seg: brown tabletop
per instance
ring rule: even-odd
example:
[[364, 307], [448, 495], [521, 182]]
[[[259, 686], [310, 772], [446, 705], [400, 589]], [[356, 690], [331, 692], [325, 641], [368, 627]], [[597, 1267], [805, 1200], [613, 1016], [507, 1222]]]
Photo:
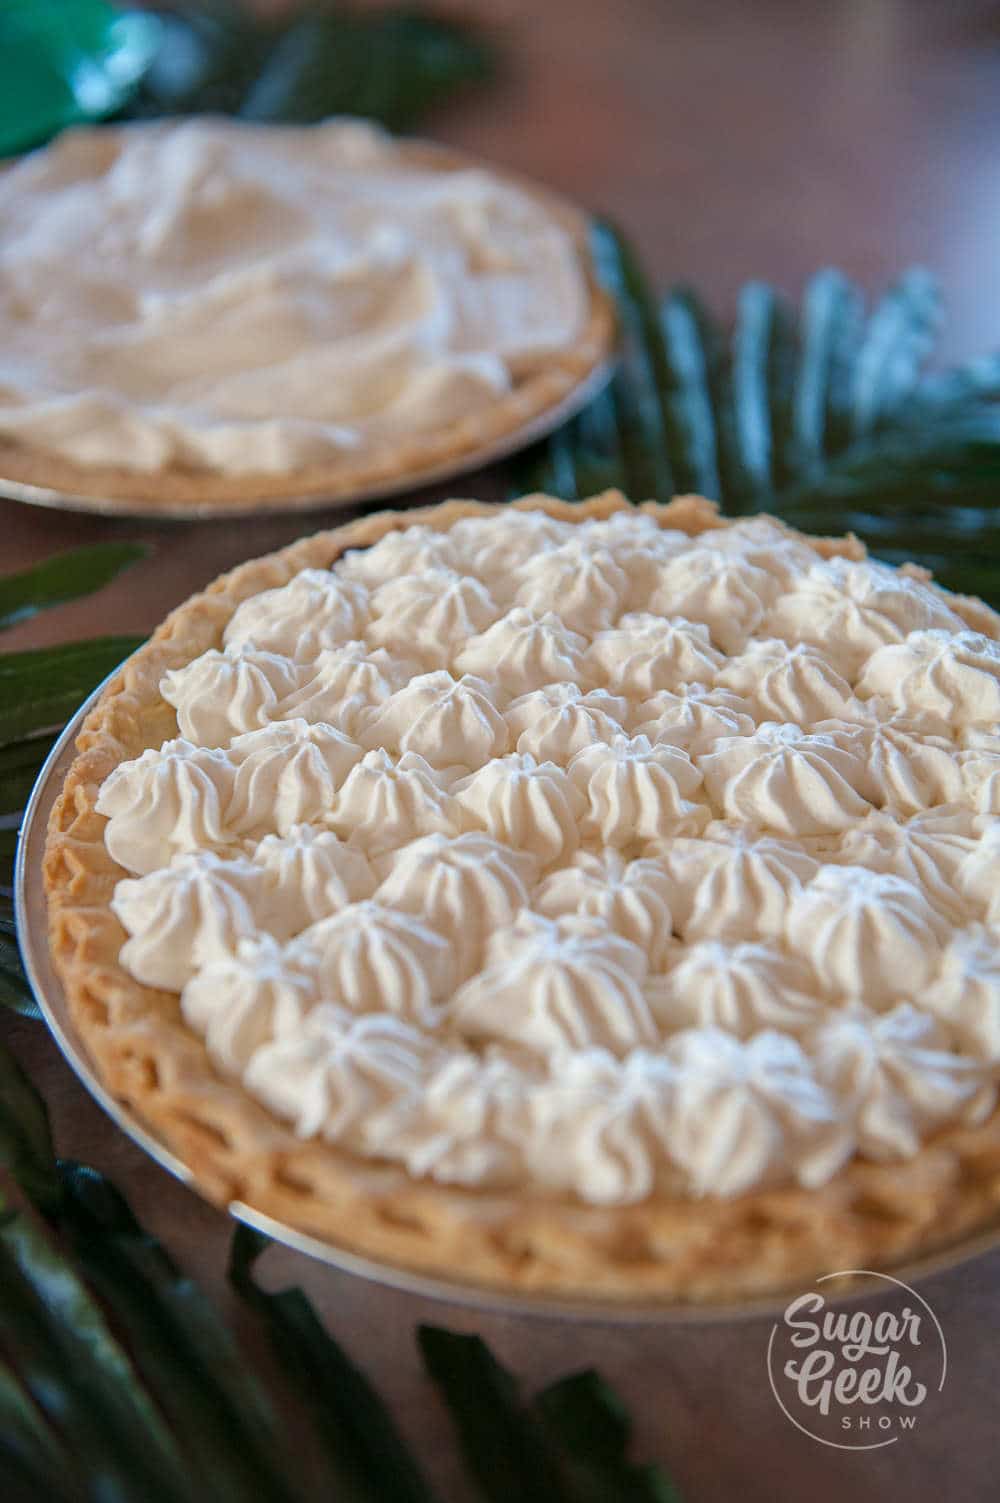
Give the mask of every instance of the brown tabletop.
[[[941, 276], [951, 312], [945, 353], [964, 356], [1000, 346], [1000, 276], [996, 270], [1000, 206], [1000, 8], [994, 4], [900, 0], [621, 0], [615, 7], [592, 0], [508, 0], [496, 9], [510, 58], [504, 81], [442, 117], [435, 132], [617, 217], [633, 235], [658, 280], [691, 279], [723, 310], [743, 280], [759, 275], [796, 294], [811, 270], [833, 261], [876, 290], [909, 261], [921, 261]], [[418, 1362], [410, 1332], [419, 1319], [480, 1331], [528, 1384], [597, 1363], [634, 1405], [638, 1454], [667, 1462], [688, 1503], [875, 1500], [891, 1489], [906, 1498], [974, 1503], [993, 1491], [996, 1368], [989, 1328], [1000, 1315], [1000, 1253], [922, 1284], [947, 1337], [950, 1365], [946, 1389], [909, 1436], [882, 1451], [854, 1452], [823, 1447], [796, 1431], [776, 1407], [765, 1372], [769, 1320], [652, 1329], [619, 1329], [485, 1316], [378, 1288], [277, 1249], [268, 1254], [269, 1278], [305, 1284], [340, 1339], [373, 1375], [449, 1501], [467, 1497], [444, 1445], [445, 1422]], [[68, 606], [11, 632], [4, 647], [151, 628], [175, 604], [220, 571], [336, 517], [162, 525], [71, 516], [0, 501], [0, 557], [4, 571], [28, 565], [61, 548], [97, 540], [143, 538], [156, 552], [97, 598]], [[63, 1063], [42, 1025], [3, 1018], [0, 1025], [50, 1102], [59, 1150], [108, 1172], [185, 1267], [225, 1302], [223, 1273], [230, 1222], [150, 1163], [93, 1105]], [[489, 497], [489, 477], [471, 477], [456, 488]]]

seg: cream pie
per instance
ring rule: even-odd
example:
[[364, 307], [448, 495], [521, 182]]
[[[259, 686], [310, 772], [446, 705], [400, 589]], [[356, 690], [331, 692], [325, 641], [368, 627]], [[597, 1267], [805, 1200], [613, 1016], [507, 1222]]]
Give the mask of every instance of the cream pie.
[[956, 1239], [994, 1217], [1000, 1186], [1000, 908], [1000, 619], [982, 603], [945, 592], [919, 570], [872, 562], [857, 541], [807, 538], [764, 516], [727, 524], [699, 497], [634, 507], [610, 493], [578, 506], [534, 496], [505, 509], [468, 502], [367, 518], [239, 568], [178, 609], [99, 697], [52, 819], [46, 866], [53, 954], [77, 1025], [106, 1084], [153, 1126], [215, 1201], [239, 1200], [322, 1239], [407, 1267], [509, 1289], [620, 1298], [728, 1299], [776, 1289], [824, 1269], [887, 1265]]
[[436, 470], [502, 442], [561, 403], [608, 354], [614, 326], [610, 303], [593, 278], [585, 217], [548, 195], [442, 148], [393, 139], [366, 123], [343, 119], [312, 127], [257, 126], [211, 118], [72, 130], [0, 174], [0, 477], [158, 509], [334, 499]]

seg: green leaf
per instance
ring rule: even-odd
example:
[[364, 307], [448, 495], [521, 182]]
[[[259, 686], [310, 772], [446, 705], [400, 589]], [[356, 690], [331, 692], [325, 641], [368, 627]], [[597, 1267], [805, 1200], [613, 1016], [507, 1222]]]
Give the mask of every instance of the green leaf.
[[[23, 968], [17, 942], [17, 927], [14, 922], [14, 905], [9, 906], [5, 899], [0, 899], [0, 1006], [6, 1007], [26, 1018], [41, 1018], [41, 1013]], [[14, 834], [14, 831], [2, 831], [0, 839], [7, 834]]]
[[0, 746], [48, 731], [63, 724], [93, 689], [142, 644], [143, 638], [116, 636], [66, 644], [60, 647], [0, 655]]
[[383, 12], [374, 16], [308, 12], [292, 23], [268, 53], [266, 62], [243, 100], [239, 113], [248, 119], [307, 123], [342, 113], [375, 119], [393, 130], [407, 129], [437, 103], [470, 83], [485, 81], [491, 70], [491, 57], [482, 43], [466, 28], [407, 12]]
[[57, 737], [51, 734], [31, 737], [22, 741], [15, 741], [0, 749], [0, 817], [20, 811], [25, 805], [41, 768]]
[[[623, 476], [623, 460], [620, 443], [617, 408], [612, 389], [609, 384], [592, 400], [569, 426], [570, 442], [574, 455], [578, 494], [584, 497], [620, 484]], [[594, 478], [603, 474], [606, 478], [594, 484]]]
[[563, 427], [552, 433], [547, 455], [548, 481], [551, 485], [551, 493], [566, 500], [577, 500], [585, 493], [581, 492], [574, 446], [569, 428]]
[[941, 321], [941, 300], [938, 285], [929, 272], [919, 267], [907, 270], [888, 291], [873, 313], [855, 365], [852, 397], [851, 430], [855, 438], [863, 436], [879, 423], [893, 416], [911, 395], [917, 383], [922, 365], [933, 346]]
[[[982, 408], [968, 417], [958, 416], [914, 430], [888, 430], [858, 442], [834, 458], [817, 477], [779, 492], [776, 498], [783, 514], [807, 499], [829, 503], [853, 502], [859, 496], [876, 496], [879, 490], [893, 497], [909, 488], [919, 495], [953, 495], [959, 486], [993, 484], [1000, 475], [1000, 409]], [[1000, 504], [1000, 493], [994, 493], [993, 505]]]
[[693, 294], [685, 288], [676, 288], [662, 301], [660, 319], [667, 375], [664, 397], [673, 468], [678, 492], [693, 492], [717, 499], [721, 493], [717, 448], [716, 427], [709, 379], [710, 355], [706, 347], [699, 310]]
[[616, 1392], [593, 1369], [569, 1376], [549, 1386], [536, 1396], [533, 1407], [544, 1432], [558, 1454], [560, 1466], [579, 1503], [681, 1503], [681, 1497], [675, 1486], [659, 1466], [632, 1464], [626, 1457], [631, 1435], [631, 1422], [628, 1410]]
[[915, 390], [911, 401], [895, 415], [898, 422], [907, 424], [927, 422], [943, 415], [955, 415], [956, 410], [968, 410], [977, 402], [992, 402], [1000, 399], [1000, 353], [981, 357], [951, 370], [923, 377]]
[[44, 1102], [11, 1052], [0, 1045], [0, 1169], [6, 1172], [33, 1204], [46, 1212], [52, 1211], [61, 1200], [62, 1188], [56, 1166], [47, 1113]]
[[[923, 562], [945, 586], [1000, 603], [1000, 561], [991, 517], [1000, 500], [1000, 355], [987, 356], [938, 375], [920, 374], [941, 320], [937, 287], [924, 271], [909, 271], [884, 295], [866, 327], [862, 295], [853, 282], [829, 267], [808, 283], [798, 323], [784, 300], [766, 284], [750, 283], [741, 291], [739, 316], [731, 341], [692, 291], [677, 288], [665, 299], [655, 329], [650, 322], [651, 293], [640, 266], [621, 233], [604, 224], [594, 234], [602, 277], [620, 301], [626, 360], [608, 393], [552, 439], [536, 448], [516, 475], [531, 486], [577, 497], [611, 484], [637, 499], [672, 481], [678, 490], [695, 489], [720, 501], [725, 514], [769, 510], [796, 527], [828, 534], [853, 530], [886, 560]], [[936, 532], [920, 520], [934, 513]]]
[[126, 656], [146, 639], [140, 637], [108, 636], [68, 642], [45, 648], [0, 653], [0, 689], [13, 692], [34, 680], [44, 678], [46, 685], [54, 682], [57, 687], [76, 682], [88, 672], [91, 658], [99, 665], [110, 653], [117, 652]]
[[386, 1408], [367, 1379], [326, 1332], [306, 1296], [296, 1287], [269, 1294], [253, 1279], [254, 1263], [268, 1245], [268, 1239], [242, 1225], [233, 1234], [228, 1275], [237, 1292], [265, 1319], [279, 1361], [299, 1400], [310, 1414], [334, 1476], [336, 1496], [346, 1503], [432, 1503], [432, 1494], [404, 1444]]
[[427, 1370], [438, 1387], [454, 1421], [464, 1458], [484, 1497], [494, 1503], [568, 1503], [536, 1421], [523, 1409], [513, 1377], [499, 1364], [481, 1338], [423, 1325], [418, 1327], [418, 1343]]
[[32, 992], [19, 966], [15, 969], [0, 964], [0, 1005], [24, 1017], [34, 1020], [40, 1020], [42, 1015]]
[[734, 411], [742, 474], [726, 498], [731, 510], [742, 511], [754, 509], [774, 488], [783, 472], [792, 401], [791, 389], [793, 368], [790, 312], [773, 289], [759, 282], [745, 285], [739, 299], [739, 315], [734, 336], [732, 376]]
[[56, 1435], [45, 1423], [13, 1369], [0, 1359], [0, 1459], [7, 1497], [37, 1498], [56, 1503], [80, 1497], [72, 1472], [71, 1462]]
[[175, 1433], [182, 1436], [189, 1467], [200, 1479], [205, 1494], [221, 1501], [251, 1499], [263, 1503], [290, 1503], [295, 1495], [289, 1481], [290, 1461], [281, 1446], [270, 1405], [215, 1309], [200, 1290], [177, 1270], [163, 1249], [141, 1229], [121, 1195], [100, 1174], [69, 1164], [62, 1172], [66, 1198], [58, 1223], [90, 1285], [113, 1316], [147, 1384], [155, 1393]]
[[146, 118], [164, 114], [218, 112], [261, 121], [310, 122], [341, 114], [368, 117], [394, 130], [407, 129], [467, 86], [485, 81], [493, 71], [493, 50], [470, 25], [405, 9], [367, 13], [334, 6], [299, 5], [289, 17], [256, 19], [240, 6], [187, 4], [162, 13], [165, 44], [125, 114]]
[[146, 555], [148, 551], [143, 545], [106, 543], [81, 548], [53, 557], [26, 571], [0, 578], [0, 631], [39, 612], [91, 593], [101, 588], [132, 563]]
[[707, 494], [714, 500], [722, 502], [740, 491], [744, 473], [736, 421], [730, 352], [721, 326], [701, 300], [692, 292], [687, 293], [687, 303], [697, 324], [705, 354], [707, 379], [714, 420], [719, 479], [718, 489]]
[[613, 379], [612, 390], [626, 490], [633, 500], [668, 499], [675, 487], [669, 459], [663, 398], [668, 372], [656, 307], [631, 247], [612, 224], [602, 221], [593, 227], [591, 242], [598, 276], [617, 299], [624, 343], [619, 368]]
[[[792, 398], [793, 470], [808, 475], [816, 472], [823, 463], [828, 435], [828, 424], [845, 421], [847, 402], [842, 398], [837, 412], [839, 367], [851, 356], [858, 342], [862, 305], [859, 290], [836, 269], [826, 268], [811, 279], [804, 293], [801, 320], [801, 344], [798, 369]], [[842, 392], [847, 383], [840, 377], [839, 386]]]
[[132, 1365], [93, 1298], [51, 1238], [11, 1192], [12, 1180], [0, 1169], [0, 1344], [43, 1418], [59, 1433], [95, 1498], [143, 1499], [147, 1503], [183, 1503], [183, 1475], [174, 1444], [145, 1394]]

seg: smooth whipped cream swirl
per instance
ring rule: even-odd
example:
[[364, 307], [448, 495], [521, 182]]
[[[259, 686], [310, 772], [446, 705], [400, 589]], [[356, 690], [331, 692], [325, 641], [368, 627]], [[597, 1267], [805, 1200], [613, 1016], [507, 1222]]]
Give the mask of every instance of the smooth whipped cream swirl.
[[417, 524], [242, 602], [216, 648], [163, 677], [162, 696], [176, 708], [180, 736], [113, 771], [99, 793], [109, 852], [127, 870], [112, 903], [127, 935], [121, 961], [142, 983], [172, 991], [216, 1063], [298, 1131], [443, 1182], [573, 1194], [596, 1205], [630, 1202], [653, 1193], [727, 1195], [782, 1181], [819, 1186], [855, 1153], [881, 1162], [909, 1156], [938, 1128], [978, 1120], [991, 1109], [1000, 1042], [1000, 635], [967, 628], [957, 600], [927, 582], [870, 562], [829, 561], [764, 517], [692, 539], [634, 511], [573, 525], [539, 512], [506, 510], [462, 519], [444, 533]]
[[175, 464], [232, 472], [283, 472], [351, 457], [456, 423], [488, 407], [578, 339], [586, 316], [588, 291], [572, 235], [538, 199], [484, 170], [453, 171], [409, 159], [389, 137], [359, 121], [337, 120], [309, 128], [267, 127], [206, 119], [64, 132], [55, 143], [6, 170], [0, 182], [0, 435], [77, 462], [152, 471]]

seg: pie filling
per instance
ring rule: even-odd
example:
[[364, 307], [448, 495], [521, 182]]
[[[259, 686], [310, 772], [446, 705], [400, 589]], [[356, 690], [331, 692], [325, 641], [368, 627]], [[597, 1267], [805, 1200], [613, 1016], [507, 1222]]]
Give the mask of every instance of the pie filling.
[[131, 875], [117, 884], [112, 906], [128, 934], [120, 962], [141, 983], [179, 993], [184, 1020], [204, 1038], [214, 1065], [302, 1135], [446, 1184], [572, 1195], [592, 1204], [627, 1204], [654, 1194], [731, 1196], [765, 1184], [822, 1185], [854, 1155], [881, 1162], [907, 1159], [940, 1127], [981, 1121], [993, 1108], [1000, 1035], [1000, 642], [970, 629], [946, 591], [874, 561], [826, 560], [765, 517], [691, 537], [634, 511], [574, 524], [540, 513], [507, 511], [462, 519], [445, 532], [414, 525], [240, 604], [216, 649], [165, 675], [159, 692], [176, 710], [180, 737], [115, 768], [98, 794], [108, 852]]
[[537, 198], [484, 170], [448, 170], [417, 158], [369, 125], [343, 119], [315, 127], [260, 127], [205, 118], [189, 122], [69, 131], [3, 173], [0, 189], [0, 435], [77, 463], [153, 471], [180, 464], [227, 473], [292, 471], [349, 457], [472, 418], [575, 344], [587, 319], [589, 292], [573, 236]]

